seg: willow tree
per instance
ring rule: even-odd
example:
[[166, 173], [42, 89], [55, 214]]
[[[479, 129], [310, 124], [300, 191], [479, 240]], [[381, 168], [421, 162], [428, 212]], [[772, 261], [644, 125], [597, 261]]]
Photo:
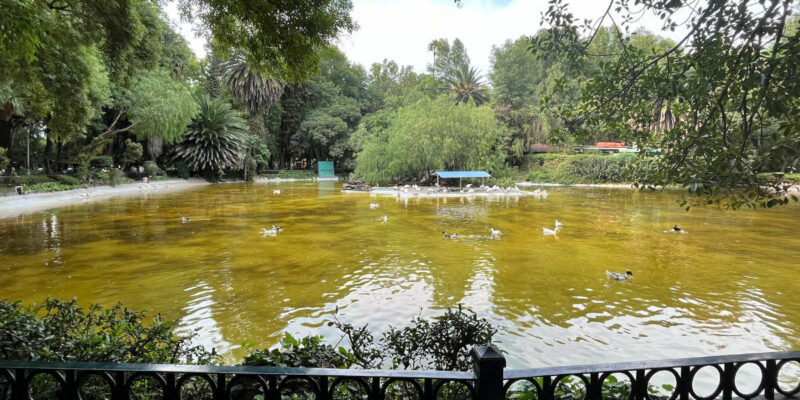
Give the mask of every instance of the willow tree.
[[506, 131], [496, 119], [491, 108], [472, 105], [456, 105], [446, 95], [435, 99], [424, 97], [386, 116], [385, 128], [371, 130], [372, 134], [358, 135], [358, 143], [356, 147], [361, 149], [356, 158], [355, 174], [362, 177], [369, 183], [381, 183], [397, 180], [417, 179], [423, 181], [430, 179], [432, 172], [441, 169], [476, 170], [495, 171], [502, 167], [505, 156], [501, 149], [501, 143]]

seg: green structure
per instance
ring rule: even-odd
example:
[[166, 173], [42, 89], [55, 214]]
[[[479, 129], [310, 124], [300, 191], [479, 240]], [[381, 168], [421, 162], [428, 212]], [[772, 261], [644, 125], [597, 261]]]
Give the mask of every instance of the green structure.
[[332, 161], [320, 161], [318, 164], [318, 176], [320, 180], [335, 180], [337, 179], [334, 172], [334, 166]]

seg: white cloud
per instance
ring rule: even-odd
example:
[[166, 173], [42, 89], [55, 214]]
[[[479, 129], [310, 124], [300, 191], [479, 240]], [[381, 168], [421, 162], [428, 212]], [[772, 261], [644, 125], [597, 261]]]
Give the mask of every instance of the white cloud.
[[[489, 71], [491, 46], [500, 44], [509, 39], [513, 40], [523, 35], [531, 35], [540, 29], [540, 16], [547, 6], [547, 1], [523, 0], [514, 0], [504, 7], [493, 6], [490, 1], [465, 0], [461, 8], [456, 7], [452, 1], [410, 0], [355, 0], [353, 15], [362, 28], [349, 38], [342, 38], [342, 47], [350, 59], [365, 65], [387, 58], [404, 65], [412, 65], [417, 72], [424, 72], [426, 66], [432, 59], [432, 54], [427, 51], [427, 44], [435, 38], [460, 39], [464, 42], [472, 62], [485, 74]], [[581, 13], [598, 15], [604, 11], [603, 4], [596, 1], [586, 1], [581, 6]]]
[[[385, 58], [395, 61], [401, 65], [412, 65], [417, 72], [424, 72], [427, 64], [432, 61], [432, 54], [427, 51], [427, 45], [432, 39], [447, 38], [452, 42], [455, 38], [460, 38], [466, 47], [472, 62], [485, 74], [489, 73], [491, 48], [509, 39], [513, 40], [523, 35], [532, 35], [541, 28], [540, 23], [541, 13], [548, 5], [545, 0], [503, 0], [507, 5], [499, 6], [496, 0], [463, 0], [463, 6], [459, 8], [450, 0], [354, 0], [353, 18], [359, 23], [360, 29], [352, 34], [340, 37], [338, 43], [349, 59], [366, 67]], [[179, 23], [179, 15], [175, 2], [169, 2], [165, 9], [166, 14], [178, 27], [180, 32], [187, 40], [191, 49], [201, 58], [205, 56], [205, 40], [195, 36], [189, 23]], [[570, 2], [571, 10], [577, 18], [596, 18], [604, 12], [608, 2], [592, 0], [575, 0]], [[644, 26], [653, 31], [661, 29], [658, 19], [648, 16], [638, 22], [637, 26]]]
[[206, 42], [205, 38], [201, 37], [197, 37], [193, 29], [193, 24], [187, 22], [181, 21], [179, 12], [177, 6], [177, 2], [169, 2], [162, 8], [169, 22], [173, 27], [179, 33], [187, 40], [189, 48], [193, 51], [198, 58], [204, 58], [206, 54], [205, 46]]

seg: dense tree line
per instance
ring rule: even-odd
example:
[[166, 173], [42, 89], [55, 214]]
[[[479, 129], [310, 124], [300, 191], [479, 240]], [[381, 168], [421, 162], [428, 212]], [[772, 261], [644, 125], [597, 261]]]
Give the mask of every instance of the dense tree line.
[[[246, 177], [267, 169], [294, 167], [294, 160], [329, 160], [372, 183], [409, 179], [427, 180], [432, 170], [442, 168], [484, 169], [503, 177], [525, 164], [525, 154], [548, 147], [551, 151], [598, 141], [622, 141], [664, 152], [642, 184], [682, 184], [703, 195], [735, 198], [739, 205], [781, 193], [780, 179], [766, 189], [760, 174], [798, 170], [797, 81], [798, 28], [792, 2], [763, 2], [760, 13], [715, 2], [702, 9], [692, 9], [693, 25], [685, 38], [677, 43], [640, 29], [629, 32], [629, 21], [609, 23], [608, 13], [580, 28], [565, 3], [557, 0], [545, 15], [546, 29], [493, 47], [489, 72], [475, 69], [461, 40], [433, 39], [427, 47], [432, 60], [423, 74], [386, 59], [366, 67], [350, 62], [331, 40], [358, 27], [350, 17], [350, 0], [325, 0], [310, 8], [298, 1], [177, 0], [185, 17], [193, 19], [210, 41], [208, 58], [198, 61], [183, 40], [165, 21], [158, 3], [142, 0], [123, 2], [81, 1], [0, 0], [0, 52], [0, 127], [0, 165], [25, 166], [28, 137], [34, 166], [52, 172], [73, 168], [83, 177], [97, 157], [109, 157], [122, 168], [152, 160], [163, 168], [179, 165], [210, 177], [231, 173]], [[655, 2], [641, 9], [663, 17], [666, 28], [676, 28], [671, 16], [685, 5]], [[275, 24], [280, 15], [294, 15], [294, 24]], [[631, 13], [620, 0], [616, 13]], [[745, 185], [751, 190], [734, 194], [731, 190]], [[740, 39], [729, 42], [723, 31]]]

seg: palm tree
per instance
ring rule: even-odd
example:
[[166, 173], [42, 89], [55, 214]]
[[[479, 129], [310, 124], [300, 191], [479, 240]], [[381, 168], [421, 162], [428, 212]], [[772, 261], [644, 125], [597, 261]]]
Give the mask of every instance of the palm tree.
[[266, 78], [256, 71], [251, 69], [251, 65], [247, 62], [245, 53], [240, 51], [235, 51], [229, 60], [223, 63], [222, 69], [227, 88], [234, 97], [239, 101], [244, 103], [251, 115], [255, 115], [258, 110], [269, 107], [279, 101], [283, 91], [283, 85], [280, 80], [272, 78]]
[[449, 86], [444, 88], [445, 91], [450, 91], [455, 93], [455, 104], [463, 103], [465, 104], [472, 101], [478, 106], [488, 101], [488, 90], [477, 70], [466, 65], [461, 65], [456, 71], [454, 76], [446, 77], [445, 81]]
[[183, 160], [192, 169], [196, 171], [219, 171], [225, 169], [236, 169], [241, 167], [246, 154], [248, 123], [238, 115], [228, 102], [220, 98], [214, 99], [205, 96], [198, 100], [199, 110], [197, 116], [193, 118], [188, 130], [184, 135], [184, 139], [176, 148], [175, 157]]

